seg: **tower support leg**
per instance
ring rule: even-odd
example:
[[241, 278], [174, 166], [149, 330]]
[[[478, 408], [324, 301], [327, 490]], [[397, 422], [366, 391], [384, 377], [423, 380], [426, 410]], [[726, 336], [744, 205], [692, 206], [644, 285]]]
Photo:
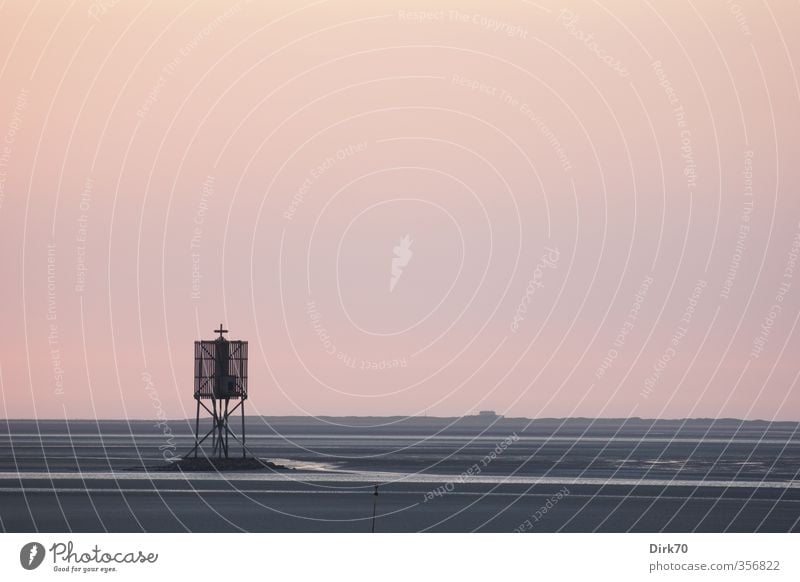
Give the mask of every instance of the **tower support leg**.
[[225, 409], [224, 416], [222, 422], [221, 431], [225, 430], [224, 431], [224, 435], [220, 435], [224, 437], [224, 453], [226, 460], [229, 455], [229, 449], [228, 432], [227, 428], [229, 413], [229, 401], [226, 397], [225, 402]]
[[200, 401], [197, 397], [196, 417], [195, 430], [195, 441], [194, 456], [196, 459], [198, 455], [199, 441], [199, 427], [200, 405]]
[[217, 452], [217, 448], [219, 444], [218, 433], [218, 417], [217, 412], [216, 399], [212, 399], [212, 419], [213, 423], [212, 446], [212, 457], [216, 456]]

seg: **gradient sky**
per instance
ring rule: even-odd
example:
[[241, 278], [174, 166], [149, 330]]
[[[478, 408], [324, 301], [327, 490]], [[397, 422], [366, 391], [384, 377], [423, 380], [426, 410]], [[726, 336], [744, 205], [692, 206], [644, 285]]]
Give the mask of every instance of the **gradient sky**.
[[[799, 5], [795, 2], [723, 1], [310, 2], [34, 2], [8, 0], [0, 8], [0, 259], [4, 277], [0, 347], [1, 416], [52, 418], [175, 418], [193, 415], [191, 344], [224, 322], [234, 338], [250, 340], [250, 414], [461, 415], [488, 408], [510, 416], [726, 417], [800, 420], [800, 333], [800, 164]], [[392, 289], [392, 258], [402, 263]]]

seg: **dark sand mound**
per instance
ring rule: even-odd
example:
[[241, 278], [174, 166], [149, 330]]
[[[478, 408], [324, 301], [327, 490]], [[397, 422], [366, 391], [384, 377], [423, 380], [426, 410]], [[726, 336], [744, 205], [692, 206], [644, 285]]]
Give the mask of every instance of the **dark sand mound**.
[[253, 471], [260, 470], [293, 471], [294, 469], [262, 459], [254, 458], [232, 458], [224, 459], [200, 457], [196, 458], [191, 457], [182, 459], [171, 463], [149, 468], [160, 471], [179, 471], [183, 472], [202, 471]]

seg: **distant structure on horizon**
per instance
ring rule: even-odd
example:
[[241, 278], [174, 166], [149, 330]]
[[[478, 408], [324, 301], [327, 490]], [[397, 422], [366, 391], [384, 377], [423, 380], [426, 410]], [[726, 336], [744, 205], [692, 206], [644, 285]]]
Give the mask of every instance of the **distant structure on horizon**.
[[[229, 458], [229, 436], [242, 445], [242, 457], [246, 459], [245, 434], [245, 418], [244, 405], [248, 395], [247, 384], [248, 345], [247, 341], [229, 340], [223, 336], [228, 332], [220, 323], [220, 328], [214, 331], [220, 335], [214, 340], [206, 340], [196, 341], [194, 347], [194, 397], [197, 403], [194, 447], [187, 456], [193, 455], [197, 458], [200, 447], [208, 437], [212, 435], [212, 444], [211, 457]], [[201, 406], [212, 418], [212, 428], [200, 439], [200, 412]], [[231, 430], [229, 419], [239, 407], [241, 411], [241, 439]], [[211, 400], [211, 409], [205, 403]], [[231, 401], [236, 403], [231, 407]]]
[[483, 419], [502, 419], [503, 417], [502, 415], [498, 415], [494, 410], [481, 410], [477, 416]]

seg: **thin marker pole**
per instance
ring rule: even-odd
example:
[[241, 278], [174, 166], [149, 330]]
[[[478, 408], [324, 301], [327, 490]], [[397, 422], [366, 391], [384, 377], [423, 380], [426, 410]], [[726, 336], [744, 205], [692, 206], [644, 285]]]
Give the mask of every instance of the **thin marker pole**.
[[373, 507], [372, 524], [372, 528], [371, 532], [375, 534], [376, 511], [377, 503], [377, 499], [379, 494], [378, 491], [379, 485], [374, 485], [374, 500]]

